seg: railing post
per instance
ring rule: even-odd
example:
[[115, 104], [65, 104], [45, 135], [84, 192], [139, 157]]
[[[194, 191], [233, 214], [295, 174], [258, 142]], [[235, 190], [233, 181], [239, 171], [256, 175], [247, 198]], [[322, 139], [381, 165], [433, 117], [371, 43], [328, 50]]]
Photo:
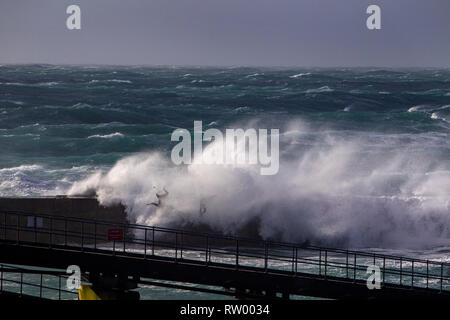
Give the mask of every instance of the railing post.
[[123, 251], [125, 254], [126, 250], [126, 233], [125, 231], [129, 230], [127, 229], [129, 228], [123, 230]]
[[383, 257], [383, 286], [385, 283], [385, 261], [386, 257], [384, 255]]
[[205, 256], [205, 261], [208, 266], [209, 261], [208, 257], [209, 245], [209, 236], [206, 236], [206, 241]]
[[125, 248], [126, 238], [126, 234], [124, 231], [123, 236], [123, 253], [125, 253]]
[[295, 275], [297, 275], [298, 261], [298, 249], [296, 246], [295, 251]]
[[152, 234], [152, 255], [154, 255], [155, 238], [155, 228], [153, 225]]
[[412, 265], [411, 280], [411, 288], [415, 287], [414, 286], [414, 260], [412, 260]]
[[84, 250], [84, 223], [82, 220], [81, 225], [81, 246], [83, 252]]
[[180, 259], [183, 259], [183, 233], [181, 233], [180, 236]]
[[4, 240], [7, 240], [6, 233], [7, 227], [6, 229], [7, 219], [7, 214], [5, 211], [4, 216], [4, 222], [3, 226], [4, 232]]
[[292, 250], [292, 273], [294, 273], [295, 269], [294, 265], [295, 261], [295, 248], [293, 245]]
[[[53, 219], [54, 218], [50, 217], [50, 240], [49, 247], [52, 248], [53, 236]], [[35, 225], [37, 222], [35, 217], [35, 219]]]
[[175, 260], [177, 263], [178, 253], [178, 232], [175, 232]]
[[61, 275], [58, 275], [58, 282], [59, 280], [58, 289], [58, 297], [60, 301], [61, 299]]
[[321, 275], [321, 249], [319, 249], [319, 275]]
[[325, 273], [324, 271], [325, 277], [326, 279], [327, 275], [327, 254], [328, 250], [325, 250], [325, 263], [324, 268], [325, 266]]
[[95, 221], [94, 224], [94, 249], [97, 249], [96, 245], [97, 241], [96, 242], [97, 238], [97, 221]]
[[64, 219], [65, 223], [65, 246], [67, 246], [67, 218]]
[[428, 290], [429, 284], [429, 260], [427, 260], [426, 263], [427, 269], [426, 267], [427, 272], [426, 277], [426, 287]]
[[236, 239], [236, 268], [238, 268], [239, 264], [239, 241], [240, 240]]
[[356, 277], [357, 267], [356, 263], [357, 261], [357, 256], [355, 252], [354, 255], [354, 279], [353, 277], [354, 282], [356, 281]]
[[4, 215], [3, 232], [4, 238], [5, 241], [7, 239], [6, 234], [6, 232], [7, 228], [6, 230], [7, 218], [7, 214], [6, 212], [2, 215]]
[[20, 236], [19, 238], [20, 230], [20, 217], [21, 216], [17, 215], [17, 236], [16, 234], [17, 240], [17, 244], [19, 244], [20, 238], [19, 240]]
[[23, 291], [23, 272], [20, 272], [20, 294], [22, 297]]
[[443, 265], [444, 267], [443, 263], [441, 263], [441, 267], [440, 278], [440, 292], [442, 292], [443, 286]]
[[144, 259], [147, 259], [147, 228], [145, 228], [144, 243]]
[[346, 277], [348, 280], [349, 276], [349, 253], [347, 249], [346, 251]]
[[34, 224], [33, 223], [34, 231], [34, 243], [37, 243], [37, 233], [36, 220]]
[[400, 257], [400, 285], [402, 285], [402, 257]]
[[268, 245], [266, 240], [264, 243], [264, 264], [265, 272], [267, 272], [268, 268]]
[[42, 291], [43, 279], [43, 275], [44, 274], [40, 273], [40, 298], [42, 298]]

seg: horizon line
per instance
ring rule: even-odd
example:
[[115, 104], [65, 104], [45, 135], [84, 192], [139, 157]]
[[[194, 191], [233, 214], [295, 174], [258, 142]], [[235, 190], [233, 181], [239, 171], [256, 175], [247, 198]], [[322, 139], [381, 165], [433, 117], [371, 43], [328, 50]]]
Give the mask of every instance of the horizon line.
[[344, 65], [316, 66], [288, 65], [252, 65], [238, 64], [220, 65], [206, 64], [202, 65], [196, 64], [133, 64], [95, 63], [59, 63], [37, 62], [0, 62], [0, 66], [10, 66], [19, 65], [26, 66], [39, 65], [43, 66], [47, 65], [52, 66], [66, 66], [81, 67], [85, 66], [106, 67], [155, 67], [178, 68], [274, 68], [287, 69], [291, 68], [312, 69], [363, 69], [371, 68], [378, 69], [450, 69], [450, 66], [417, 66], [413, 65], [409, 66], [399, 66], [377, 65], [364, 65], [348, 66]]

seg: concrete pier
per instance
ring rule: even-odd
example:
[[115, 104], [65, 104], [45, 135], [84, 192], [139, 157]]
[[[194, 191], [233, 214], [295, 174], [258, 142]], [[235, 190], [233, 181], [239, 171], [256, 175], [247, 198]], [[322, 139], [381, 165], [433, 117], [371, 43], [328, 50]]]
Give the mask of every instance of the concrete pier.
[[16, 211], [28, 213], [53, 215], [57, 216], [72, 217], [91, 219], [113, 222], [126, 223], [127, 221], [125, 209], [122, 205], [118, 205], [107, 207], [101, 206], [95, 198], [57, 196], [57, 197], [9, 198], [0, 198], [0, 211]]
[[[101, 206], [95, 198], [69, 197], [60, 196], [56, 197], [20, 198], [0, 198], [0, 226], [2, 227], [0, 231], [0, 236], [4, 239], [15, 240], [15, 231], [5, 228], [13, 226], [21, 230], [21, 238], [27, 241], [38, 242], [44, 242], [63, 241], [73, 243], [82, 243], [89, 244], [93, 242], [96, 234], [103, 235], [103, 240], [97, 239], [100, 241], [107, 241], [108, 228], [101, 224], [97, 226], [83, 224], [82, 220], [86, 219], [111, 223], [119, 223], [123, 224], [128, 222], [125, 209], [122, 205], [118, 205], [107, 207]], [[124, 237], [131, 237], [134, 235], [128, 233], [127, 228], [121, 228], [120, 231]], [[80, 237], [75, 234], [80, 232], [84, 233], [84, 237]], [[50, 232], [55, 232], [59, 235], [50, 236]], [[63, 220], [67, 217], [71, 217], [76, 219], [68, 220]], [[14, 213], [22, 213], [18, 216]]]

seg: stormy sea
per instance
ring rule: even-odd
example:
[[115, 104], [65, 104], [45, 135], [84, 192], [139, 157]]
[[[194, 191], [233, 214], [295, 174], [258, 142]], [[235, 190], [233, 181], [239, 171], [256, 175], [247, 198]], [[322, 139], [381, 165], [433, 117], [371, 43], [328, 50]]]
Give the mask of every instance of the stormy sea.
[[[202, 225], [217, 233], [236, 234], [249, 228], [260, 238], [347, 248], [364, 248], [447, 261], [450, 250], [450, 69], [307, 68], [194, 67], [2, 65], [0, 71], [0, 196], [96, 195], [102, 204], [123, 203], [130, 221], [148, 225], [186, 227]], [[176, 166], [171, 160], [171, 150], [177, 142], [171, 141], [171, 135], [178, 127], [193, 131], [194, 121], [202, 121], [204, 130], [215, 128], [221, 131], [231, 128], [279, 129], [279, 173], [265, 176], [253, 165], [229, 166], [198, 164]], [[163, 206], [148, 206], [162, 190], [167, 191]], [[204, 145], [203, 153], [208, 153], [213, 144]]]

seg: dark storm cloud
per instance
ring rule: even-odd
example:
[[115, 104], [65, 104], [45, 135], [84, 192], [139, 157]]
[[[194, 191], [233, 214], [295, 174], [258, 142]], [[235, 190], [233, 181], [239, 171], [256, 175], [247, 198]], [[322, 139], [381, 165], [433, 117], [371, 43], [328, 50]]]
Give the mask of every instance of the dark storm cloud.
[[[115, 64], [215, 65], [330, 66], [450, 66], [450, 1], [446, 0], [371, 0], [214, 0], [34, 0], [0, 0], [0, 63], [30, 63]], [[66, 7], [71, 4], [78, 4], [82, 10], [82, 31], [70, 31], [66, 29]], [[382, 10], [382, 30], [371, 31], [366, 28], [366, 8], [371, 4], [378, 4]]]

